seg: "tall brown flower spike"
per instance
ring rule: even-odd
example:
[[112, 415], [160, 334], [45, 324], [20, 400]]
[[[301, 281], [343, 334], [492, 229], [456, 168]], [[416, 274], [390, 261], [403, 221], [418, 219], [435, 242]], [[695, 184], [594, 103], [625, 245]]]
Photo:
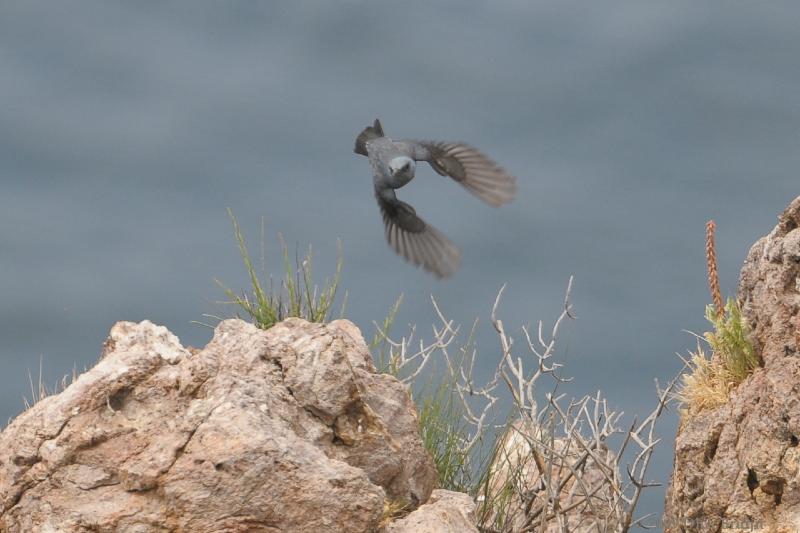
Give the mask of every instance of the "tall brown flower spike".
[[716, 309], [716, 313], [718, 317], [724, 313], [724, 305], [720, 289], [719, 278], [718, 274], [715, 247], [715, 241], [714, 236], [716, 226], [714, 220], [709, 220], [706, 225], [706, 253], [708, 277], [710, 292]]

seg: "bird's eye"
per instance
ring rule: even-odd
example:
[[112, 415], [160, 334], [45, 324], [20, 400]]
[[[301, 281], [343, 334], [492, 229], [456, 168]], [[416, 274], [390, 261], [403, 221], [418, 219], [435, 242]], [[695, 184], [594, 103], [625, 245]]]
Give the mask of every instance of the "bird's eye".
[[404, 171], [409, 169], [410, 165], [408, 162], [407, 162], [402, 165], [402, 170]]

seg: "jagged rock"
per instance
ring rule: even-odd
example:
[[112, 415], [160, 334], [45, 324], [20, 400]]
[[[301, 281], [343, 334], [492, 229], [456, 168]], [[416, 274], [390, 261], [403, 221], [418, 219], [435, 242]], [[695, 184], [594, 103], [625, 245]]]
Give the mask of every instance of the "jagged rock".
[[744, 316], [752, 330], [752, 340], [764, 364], [735, 389], [726, 405], [682, 419], [677, 438], [672, 480], [666, 496], [665, 529], [672, 532], [716, 532], [726, 528], [751, 531], [788, 532], [800, 531], [800, 447], [800, 355], [798, 351], [800, 308], [800, 198], [796, 198], [779, 218], [779, 223], [771, 233], [757, 241], [750, 251], [741, 272], [739, 298]]
[[428, 502], [402, 519], [397, 520], [386, 527], [385, 533], [478, 533], [474, 516], [475, 504], [467, 494], [443, 490], [434, 490]]
[[753, 331], [752, 339], [758, 352], [762, 354], [765, 365], [768, 369], [774, 365], [783, 366], [785, 357], [798, 357], [800, 345], [800, 280], [800, 197], [797, 197], [779, 217], [779, 222], [772, 232], [755, 243], [749, 252], [740, 276], [739, 296], [743, 313]]
[[114, 325], [99, 362], [61, 393], [44, 399], [15, 419], [0, 435], [0, 532], [60, 531], [114, 531], [143, 533], [161, 531], [233, 531], [364, 532], [377, 529], [385, 498], [415, 506], [429, 498], [435, 479], [435, 469], [419, 438], [415, 409], [405, 388], [391, 376], [377, 374], [361, 334], [353, 324], [342, 320], [323, 325], [291, 318], [264, 332], [238, 319], [221, 322], [206, 349], [190, 352], [168, 330], [146, 321], [138, 324], [123, 322]]

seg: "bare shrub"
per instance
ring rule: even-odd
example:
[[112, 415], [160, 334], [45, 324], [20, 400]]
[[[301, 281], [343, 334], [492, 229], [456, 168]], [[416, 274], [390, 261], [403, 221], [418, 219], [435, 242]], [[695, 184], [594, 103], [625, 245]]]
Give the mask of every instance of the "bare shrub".
[[[477, 500], [479, 528], [485, 532], [584, 531], [627, 531], [633, 526], [647, 527], [646, 518], [634, 516], [643, 489], [658, 485], [645, 478], [658, 439], [654, 435], [656, 422], [669, 403], [677, 378], [661, 389], [656, 381], [657, 396], [655, 408], [641, 421], [623, 422], [623, 413], [611, 410], [602, 392], [576, 399], [558, 393], [558, 386], [567, 381], [555, 356], [560, 333], [566, 322], [575, 318], [570, 301], [573, 279], [569, 279], [562, 311], [547, 331], [541, 321], [533, 332], [521, 327], [522, 342], [517, 344], [498, 314], [504, 287], [497, 294], [490, 317], [500, 345], [499, 358], [491, 377], [481, 384], [474, 378], [477, 354], [473, 341], [477, 320], [464, 341], [458, 342], [460, 327], [445, 316], [436, 301], [432, 300], [439, 322], [432, 327], [432, 341], [418, 339], [415, 327], [401, 340], [393, 340], [376, 324], [380, 336], [389, 347], [389, 369], [403, 381], [416, 386], [433, 359], [440, 359], [444, 372], [435, 396], [421, 402], [421, 430], [438, 466], [442, 488], [467, 491]], [[510, 399], [511, 409], [500, 409]]]

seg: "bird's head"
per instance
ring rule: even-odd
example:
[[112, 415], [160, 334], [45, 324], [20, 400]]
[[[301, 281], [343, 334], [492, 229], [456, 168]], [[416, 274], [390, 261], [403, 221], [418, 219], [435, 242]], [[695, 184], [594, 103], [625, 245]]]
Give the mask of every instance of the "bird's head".
[[391, 160], [388, 165], [390, 171], [393, 176], [413, 177], [415, 170], [415, 164], [414, 160], [406, 156], [400, 156]]

